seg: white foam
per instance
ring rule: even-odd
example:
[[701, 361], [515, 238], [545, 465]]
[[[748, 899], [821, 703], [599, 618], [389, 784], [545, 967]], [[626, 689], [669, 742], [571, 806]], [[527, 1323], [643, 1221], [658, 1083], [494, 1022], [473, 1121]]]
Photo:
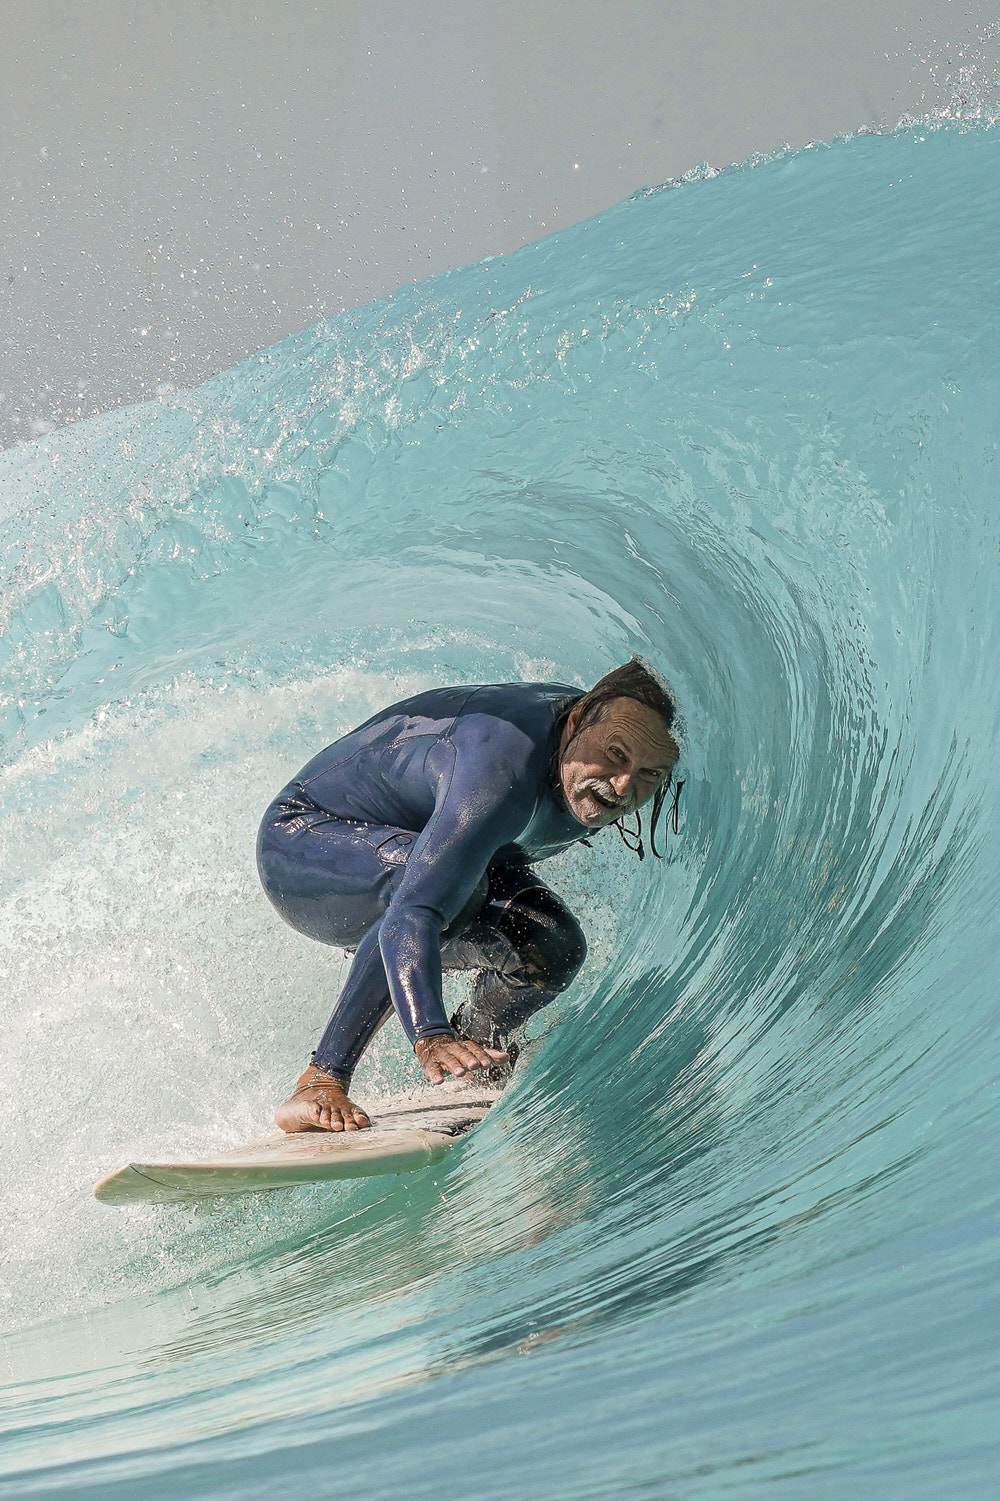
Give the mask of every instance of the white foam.
[[[345, 667], [322, 677], [266, 688], [184, 678], [138, 702], [109, 707], [81, 731], [25, 754], [0, 775], [0, 867], [7, 873], [0, 905], [4, 1095], [6, 1123], [3, 1320], [7, 1327], [99, 1303], [149, 1281], [151, 1265], [161, 1286], [186, 1273], [227, 1239], [217, 1221], [200, 1233], [202, 1246], [147, 1213], [114, 1216], [91, 1200], [92, 1182], [129, 1156], [195, 1152], [232, 1144], [269, 1129], [272, 1110], [306, 1062], [336, 995], [347, 957], [293, 933], [274, 913], [259, 886], [254, 859], [256, 825], [271, 796], [310, 755], [383, 703], [425, 684]], [[394, 1082], [410, 1063], [395, 1037], [386, 1032], [368, 1072], [369, 1089]]]

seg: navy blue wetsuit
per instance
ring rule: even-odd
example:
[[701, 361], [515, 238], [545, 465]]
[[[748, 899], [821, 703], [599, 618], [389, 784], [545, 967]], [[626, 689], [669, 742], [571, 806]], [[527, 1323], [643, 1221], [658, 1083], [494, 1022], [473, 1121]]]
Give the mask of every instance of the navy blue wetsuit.
[[492, 1046], [570, 983], [585, 958], [586, 944], [576, 919], [529, 867], [586, 837], [588, 831], [570, 815], [553, 774], [560, 714], [580, 693], [566, 685], [542, 683], [435, 689], [389, 707], [317, 755], [281, 792], [264, 815], [257, 846], [258, 866], [266, 892], [281, 915], [296, 929], [323, 942], [356, 949], [350, 975], [312, 1061], [346, 1082], [375, 1032], [395, 1006], [409, 1040], [453, 1033], [442, 1002], [442, 968], [475, 969], [473, 996], [452, 1020], [464, 1035]]

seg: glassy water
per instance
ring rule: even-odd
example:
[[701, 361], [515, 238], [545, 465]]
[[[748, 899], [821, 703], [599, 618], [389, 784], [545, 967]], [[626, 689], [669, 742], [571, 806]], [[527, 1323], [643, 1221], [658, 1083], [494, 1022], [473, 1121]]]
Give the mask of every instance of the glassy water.
[[[1, 1494], [124, 1497], [331, 1495], [431, 1498], [982, 1496], [997, 1485], [997, 1001], [998, 777], [998, 131], [985, 125], [948, 123], [844, 140], [650, 192], [519, 253], [451, 273], [289, 339], [194, 392], [85, 423], [0, 457], [4, 550], [0, 879], [5, 1106]], [[262, 1132], [320, 1033], [346, 961], [282, 927], [255, 883], [253, 833], [266, 801], [314, 751], [388, 701], [432, 683], [554, 677], [586, 684], [636, 649], [664, 668], [683, 706], [685, 801], [665, 862], [638, 865], [611, 834], [547, 867], [593, 939], [584, 976], [542, 1021], [512, 1087], [486, 1124], [438, 1169], [200, 1208], [103, 1209], [91, 1181], [127, 1157], [207, 1151]], [[357, 1081], [369, 1101], [417, 1075], [398, 1037], [384, 1033]]]

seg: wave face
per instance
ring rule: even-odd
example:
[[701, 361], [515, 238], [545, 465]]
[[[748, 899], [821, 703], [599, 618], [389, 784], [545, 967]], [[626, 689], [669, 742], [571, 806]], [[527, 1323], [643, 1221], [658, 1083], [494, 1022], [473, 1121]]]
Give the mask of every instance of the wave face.
[[[0, 873], [6, 1147], [3, 1494], [265, 1496], [338, 1484], [366, 1497], [932, 1497], [988, 1493], [996, 1428], [998, 777], [998, 138], [995, 128], [951, 123], [841, 141], [653, 191], [523, 251], [445, 275], [290, 339], [190, 394], [90, 421], [2, 457], [4, 762]], [[314, 751], [391, 699], [430, 683], [556, 677], [586, 684], [635, 650], [662, 666], [683, 705], [685, 798], [665, 862], [639, 865], [611, 836], [548, 867], [593, 939], [584, 976], [537, 1027], [527, 1065], [488, 1122], [440, 1168], [402, 1178], [274, 1194], [210, 1209], [102, 1209], [89, 1184], [128, 1156], [206, 1150], [263, 1131], [322, 1028], [345, 961], [281, 926], [255, 883], [253, 833], [267, 799]], [[414, 1078], [414, 1064], [389, 1028], [358, 1077], [363, 1099]]]

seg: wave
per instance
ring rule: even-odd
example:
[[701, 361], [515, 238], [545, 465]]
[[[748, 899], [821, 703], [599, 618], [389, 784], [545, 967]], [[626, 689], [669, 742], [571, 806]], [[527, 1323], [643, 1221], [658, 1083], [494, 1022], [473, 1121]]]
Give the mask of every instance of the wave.
[[[279, 1480], [321, 1483], [329, 1468], [368, 1495], [462, 1496], [474, 1471], [479, 1495], [836, 1495], [865, 1484], [908, 1498], [976, 1487], [988, 1473], [996, 1362], [983, 1332], [997, 1246], [991, 1119], [995, 1067], [998, 685], [996, 130], [988, 124], [936, 122], [789, 153], [649, 192], [527, 249], [434, 279], [288, 339], [194, 391], [91, 421], [0, 456], [3, 555], [0, 865], [8, 1117], [5, 1357], [12, 1417], [3, 1463], [22, 1494], [170, 1482], [171, 1494], [268, 1494]], [[445, 1167], [402, 1179], [271, 1195], [213, 1210], [100, 1208], [89, 1183], [127, 1155], [234, 1143], [261, 1130], [322, 1029], [344, 962], [279, 925], [255, 883], [252, 838], [262, 807], [298, 764], [382, 704], [431, 683], [549, 677], [586, 684], [635, 650], [662, 666], [683, 706], [684, 819], [664, 863], [639, 866], [610, 837], [551, 865], [593, 941], [583, 978], [536, 1026], [527, 1064], [491, 1118]], [[358, 1079], [362, 1098], [398, 1086], [414, 1065], [387, 1030]], [[420, 1468], [430, 1423], [439, 1463]]]

